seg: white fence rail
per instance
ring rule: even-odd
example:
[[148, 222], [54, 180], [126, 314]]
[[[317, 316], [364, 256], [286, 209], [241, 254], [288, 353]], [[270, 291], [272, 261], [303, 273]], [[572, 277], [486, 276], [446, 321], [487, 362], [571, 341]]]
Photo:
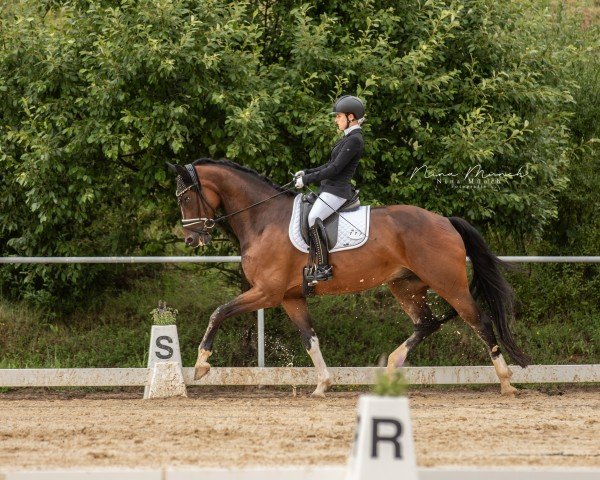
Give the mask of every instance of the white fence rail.
[[[74, 368], [72, 369], [0, 369], [0, 387], [44, 387], [145, 386], [150, 384], [151, 368]], [[258, 385], [271, 386], [294, 385], [313, 385], [317, 383], [316, 370], [311, 367], [272, 367], [268, 368], [222, 367], [214, 367], [202, 380], [194, 380], [194, 368], [188, 367], [182, 369], [186, 385], [216, 385], [243, 386]], [[452, 367], [405, 367], [403, 371], [410, 385], [442, 385], [497, 384], [498, 380], [493, 367], [483, 366], [456, 366]], [[525, 369], [511, 365], [513, 372], [512, 382], [517, 384], [528, 383], [575, 383], [600, 382], [600, 364], [593, 365], [533, 365]], [[330, 369], [335, 385], [372, 385], [378, 374], [383, 373], [386, 369], [377, 367], [334, 367]]]
[[[57, 470], [5, 471], [0, 470], [0, 479], [7, 480], [177, 480], [346, 480], [347, 468], [343, 466], [291, 467], [253, 467], [242, 469], [173, 467], [158, 469], [122, 469], [114, 468]], [[517, 467], [497, 468], [484, 468], [447, 467], [443, 468], [418, 468], [419, 480], [594, 480], [598, 480], [600, 473], [600, 469], [590, 468]]]
[[130, 264], [151, 263], [155, 264], [162, 263], [241, 263], [241, 256], [116, 256], [94, 257], [26, 257], [10, 256], [8, 257], [0, 257], [0, 264]]
[[[5, 257], [0, 257], [0, 264], [113, 264], [122, 263], [127, 264], [150, 263], [236, 263], [241, 262], [241, 256], [111, 256], [95, 257], [91, 256], [87, 257], [31, 257], [7, 256]], [[509, 263], [600, 263], [600, 256], [499, 256], [500, 259]]]

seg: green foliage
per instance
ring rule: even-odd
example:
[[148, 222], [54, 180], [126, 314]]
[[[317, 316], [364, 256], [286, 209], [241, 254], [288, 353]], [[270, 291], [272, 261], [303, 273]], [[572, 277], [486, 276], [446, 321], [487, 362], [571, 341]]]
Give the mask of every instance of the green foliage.
[[166, 302], [160, 300], [157, 308], [153, 309], [150, 313], [154, 325], [175, 325], [176, 323], [178, 311], [170, 307], [167, 307]]
[[[565, 60], [577, 57], [586, 44], [554, 41], [547, 32], [557, 21], [555, 15], [531, 2], [500, 2], [489, 0], [328, 1], [303, 4], [294, 0], [245, 2], [166, 0], [149, 4], [130, 0], [112, 1], [6, 1], [1, 8], [0, 49], [0, 199], [0, 246], [3, 255], [99, 255], [162, 254], [170, 248], [178, 215], [164, 161], [183, 163], [200, 156], [229, 157], [285, 184], [289, 172], [325, 162], [336, 133], [327, 112], [334, 98], [341, 93], [355, 93], [367, 101], [366, 150], [357, 181], [366, 203], [413, 203], [446, 215], [459, 215], [509, 238], [537, 238], [558, 215], [558, 199], [569, 181], [565, 171], [574, 154], [568, 128], [578, 90], [576, 77], [565, 74]], [[27, 299], [48, 309], [74, 308], [91, 292], [111, 285], [124, 269], [75, 265], [61, 267], [39, 265], [1, 268], [0, 282], [4, 296]], [[465, 189], [413, 171], [424, 164], [431, 175], [462, 174], [479, 164], [485, 173], [527, 173], [524, 177], [501, 177], [497, 184]], [[580, 63], [590, 83], [591, 51], [588, 64]]]
[[[197, 268], [190, 269], [169, 267], [160, 275], [131, 281], [128, 287], [106, 292], [92, 308], [75, 310], [71, 315], [55, 321], [47, 321], [41, 311], [0, 299], [0, 327], [4, 333], [0, 339], [0, 368], [138, 367], [145, 367], [147, 363], [147, 351], [150, 340], [150, 326], [148, 320], [148, 305], [162, 296], [181, 313], [177, 321], [184, 365], [194, 365], [198, 342], [216, 305], [225, 302], [234, 295], [234, 290], [222, 283], [223, 276], [215, 272], [197, 274]], [[222, 364], [244, 365], [243, 356], [248, 354], [240, 346], [241, 332], [245, 326], [238, 318], [230, 323], [231, 330], [224, 331], [221, 340], [236, 346], [234, 351], [228, 353], [223, 346]]]
[[510, 282], [514, 285], [519, 303], [517, 315], [516, 329], [523, 345], [524, 350], [533, 353], [535, 363], [547, 363], [547, 352], [554, 352], [559, 355], [555, 358], [555, 363], [579, 363], [585, 358], [587, 363], [597, 363], [600, 359], [600, 304], [595, 300], [600, 286], [600, 267], [594, 264], [559, 264], [555, 265], [530, 265], [511, 275]]
[[572, 158], [565, 172], [569, 179], [569, 188], [561, 192], [558, 197], [558, 216], [549, 225], [542, 249], [549, 254], [567, 254], [576, 255], [597, 254], [600, 250], [600, 198], [597, 193], [600, 189], [600, 106], [600, 24], [600, 17], [593, 23], [589, 23], [590, 10], [577, 11], [573, 13], [565, 10], [561, 3], [552, 13], [553, 26], [552, 33], [555, 43], [564, 46], [567, 53], [562, 58], [562, 76], [572, 79], [578, 86], [573, 91], [574, 103], [573, 114], [569, 124], [573, 146]]
[[406, 396], [408, 389], [408, 385], [404, 376], [400, 370], [396, 370], [392, 375], [387, 374], [379, 374], [375, 382], [373, 389], [373, 394], [381, 396]]

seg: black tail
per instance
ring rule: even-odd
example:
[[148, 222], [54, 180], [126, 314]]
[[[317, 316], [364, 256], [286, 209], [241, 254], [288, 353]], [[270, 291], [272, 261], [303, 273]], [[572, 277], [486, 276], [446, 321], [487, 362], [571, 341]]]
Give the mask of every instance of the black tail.
[[482, 297], [489, 307], [493, 323], [500, 341], [501, 345], [520, 366], [525, 367], [529, 364], [530, 359], [516, 344], [510, 326], [510, 322], [514, 317], [514, 292], [501, 273], [500, 267], [506, 267], [505, 263], [494, 255], [479, 232], [464, 219], [456, 217], [449, 217], [450, 221], [462, 238], [473, 268], [473, 275], [470, 287], [472, 295], [476, 298]]

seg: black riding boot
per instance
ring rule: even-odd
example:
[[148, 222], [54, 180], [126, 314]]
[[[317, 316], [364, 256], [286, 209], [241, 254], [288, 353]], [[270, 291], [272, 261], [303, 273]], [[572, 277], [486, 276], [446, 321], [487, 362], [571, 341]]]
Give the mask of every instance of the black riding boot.
[[318, 218], [317, 221], [313, 226], [309, 228], [309, 247], [310, 249], [309, 258], [316, 258], [316, 265], [309, 268], [306, 277], [307, 281], [314, 284], [320, 281], [327, 281], [333, 277], [333, 269], [328, 263], [328, 247], [323, 226]]

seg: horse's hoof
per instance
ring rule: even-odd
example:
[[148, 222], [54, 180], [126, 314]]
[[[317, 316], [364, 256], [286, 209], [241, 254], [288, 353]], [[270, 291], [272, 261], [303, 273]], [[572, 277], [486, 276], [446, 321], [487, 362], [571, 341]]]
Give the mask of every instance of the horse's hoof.
[[519, 392], [518, 389], [510, 385], [506, 386], [502, 386], [501, 389], [501, 394], [505, 396], [508, 396], [513, 397]]
[[205, 376], [210, 370], [211, 367], [209, 363], [204, 362], [195, 366], [195, 371], [194, 378], [195, 380], [199, 380]]
[[407, 358], [408, 354], [408, 349], [402, 344], [398, 349], [391, 353], [388, 358], [387, 368], [387, 372], [389, 376], [394, 376], [397, 369], [403, 367]]
[[325, 392], [331, 387], [332, 383], [331, 377], [319, 382], [319, 383], [315, 390], [311, 395], [311, 397], [324, 398], [325, 396]]

